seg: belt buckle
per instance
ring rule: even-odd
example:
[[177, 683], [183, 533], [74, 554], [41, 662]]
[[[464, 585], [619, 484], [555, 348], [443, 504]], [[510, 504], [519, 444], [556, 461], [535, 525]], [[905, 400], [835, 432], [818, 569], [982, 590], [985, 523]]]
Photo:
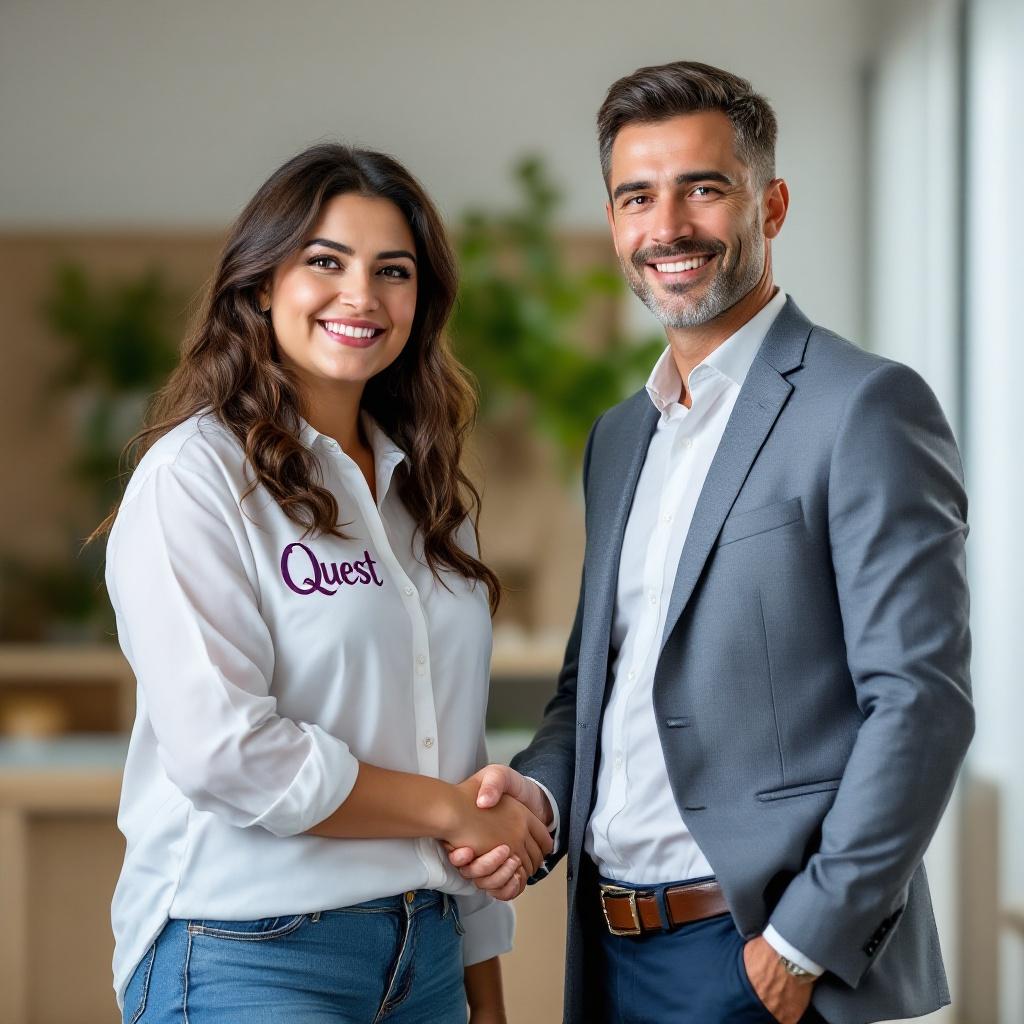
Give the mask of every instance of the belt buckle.
[[[602, 909], [610, 934], [617, 936], [636, 936], [642, 934], [642, 930], [637, 905], [637, 894], [635, 889], [600, 883]], [[605, 899], [605, 895], [617, 897], [625, 896], [629, 907], [634, 924], [633, 928], [625, 929], [618, 929], [613, 926], [609, 918]]]

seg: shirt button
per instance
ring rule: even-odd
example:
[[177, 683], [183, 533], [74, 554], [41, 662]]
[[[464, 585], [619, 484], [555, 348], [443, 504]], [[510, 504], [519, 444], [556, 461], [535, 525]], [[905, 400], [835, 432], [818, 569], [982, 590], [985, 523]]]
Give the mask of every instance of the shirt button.
[[673, 516], [671, 513], [667, 513], [663, 515], [663, 520], [665, 523], [669, 523], [673, 520]]
[[332, 451], [338, 451], [340, 447], [337, 441], [329, 438], [325, 440], [325, 447]]
[[653, 590], [649, 594], [649, 601], [651, 605], [656, 605], [658, 600], [657, 595]]
[[683, 442], [684, 447], [687, 449], [693, 449], [693, 442], [692, 438], [686, 438]]
[[412, 596], [414, 592], [414, 588], [411, 586], [406, 586], [404, 589], [405, 594], [408, 596]]
[[417, 656], [416, 660], [418, 664], [423, 665], [426, 663], [426, 655], [422, 653]]
[[628, 681], [634, 681], [636, 677], [636, 671], [630, 670], [627, 675]]
[[621, 769], [623, 764], [623, 759], [622, 755], [616, 755], [614, 763], [616, 769]]
[[434, 739], [431, 737], [426, 737], [423, 741], [423, 746], [429, 749], [433, 747], [434, 743]]

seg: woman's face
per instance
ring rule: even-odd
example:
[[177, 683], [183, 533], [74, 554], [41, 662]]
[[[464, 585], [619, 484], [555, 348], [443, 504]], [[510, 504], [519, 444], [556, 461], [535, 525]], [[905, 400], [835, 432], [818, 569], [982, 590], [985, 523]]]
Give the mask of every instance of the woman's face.
[[360, 393], [366, 381], [389, 366], [399, 355], [408, 341], [416, 308], [417, 274], [414, 239], [404, 216], [390, 200], [346, 193], [330, 199], [302, 248], [275, 271], [269, 289], [261, 296], [264, 303], [268, 302], [281, 361], [297, 371], [304, 386], [321, 392], [325, 385], [356, 385]]

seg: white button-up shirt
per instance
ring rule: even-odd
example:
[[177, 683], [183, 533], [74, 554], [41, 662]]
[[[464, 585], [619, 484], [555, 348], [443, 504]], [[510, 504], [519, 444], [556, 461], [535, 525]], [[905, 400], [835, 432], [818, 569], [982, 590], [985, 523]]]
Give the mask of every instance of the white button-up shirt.
[[[169, 918], [251, 919], [321, 911], [425, 887], [456, 895], [465, 929], [464, 958], [468, 965], [510, 949], [513, 913], [463, 880], [435, 839], [336, 840], [303, 834], [339, 807], [355, 784], [359, 762], [460, 782], [486, 763], [484, 730], [492, 627], [486, 588], [449, 571], [440, 585], [424, 563], [413, 520], [390, 481], [405, 456], [367, 416], [363, 422], [375, 455], [376, 503], [359, 468], [334, 442], [303, 423], [300, 441], [315, 453], [325, 486], [337, 497], [345, 538], [304, 535], [261, 486], [242, 502], [250, 483], [241, 448], [232, 434], [210, 417], [193, 417], [158, 440], [142, 459], [127, 489], [108, 543], [106, 579], [122, 649], [138, 680], [137, 712], [126, 763], [118, 822], [128, 846], [113, 901], [115, 989], [119, 1000], [135, 965]], [[469, 522], [458, 535], [464, 549], [476, 553]]]
[[[678, 563], [700, 493], [747, 373], [772, 323], [785, 304], [785, 294], [778, 289], [772, 299], [751, 319], [691, 371], [687, 383], [692, 407], [681, 405], [682, 382], [669, 347], [658, 360], [647, 383], [648, 393], [660, 416], [649, 445], [626, 526], [620, 560], [612, 632], [613, 684], [603, 717], [596, 801], [586, 834], [585, 847], [601, 874], [614, 880], [654, 884], [709, 876], [715, 873], [681, 818], [670, 784], [653, 707], [653, 679]], [[769, 928], [764, 935], [783, 954], [820, 974], [820, 969]]]

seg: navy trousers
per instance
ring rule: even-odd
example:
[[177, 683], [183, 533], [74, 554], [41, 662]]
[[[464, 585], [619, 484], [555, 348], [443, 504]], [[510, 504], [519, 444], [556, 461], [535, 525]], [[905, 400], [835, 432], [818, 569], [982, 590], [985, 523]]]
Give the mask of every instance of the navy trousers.
[[[725, 914], [665, 931], [636, 936], [613, 936], [604, 929], [595, 953], [601, 960], [597, 970], [588, 975], [603, 988], [602, 1007], [606, 1024], [768, 1024], [776, 1020], [758, 998], [746, 974], [743, 959], [744, 940], [729, 914]], [[633, 886], [616, 880], [615, 884], [656, 892], [662, 900], [665, 886]], [[824, 1021], [812, 1007], [802, 1018], [802, 1024]]]

